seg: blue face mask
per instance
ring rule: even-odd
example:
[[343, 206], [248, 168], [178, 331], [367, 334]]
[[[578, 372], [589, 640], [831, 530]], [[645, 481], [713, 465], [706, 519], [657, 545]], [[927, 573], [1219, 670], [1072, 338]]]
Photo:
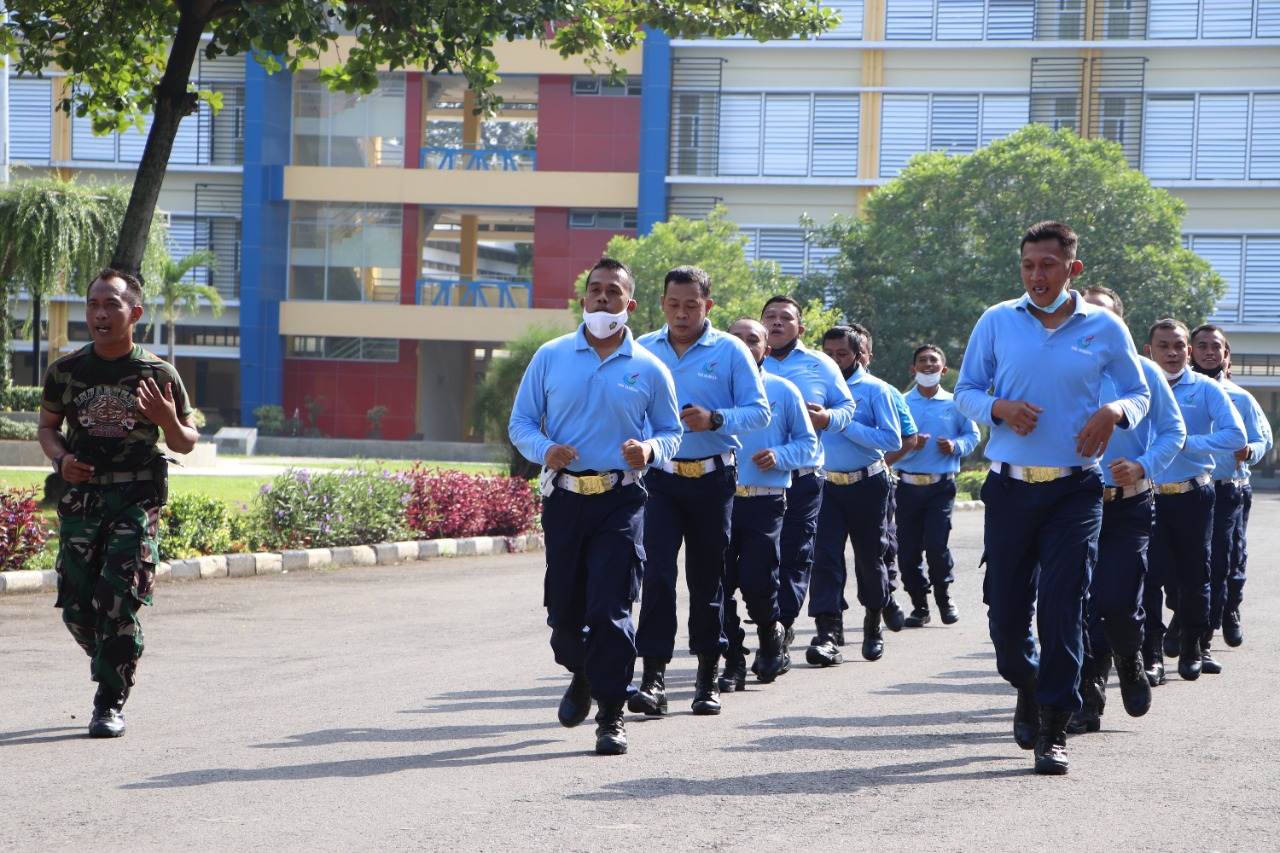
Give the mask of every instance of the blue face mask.
[[1032, 307], [1046, 314], [1051, 314], [1059, 308], [1066, 302], [1070, 295], [1070, 287], [1064, 287], [1059, 296], [1055, 301], [1048, 306], [1042, 308], [1034, 303], [1029, 297], [1028, 304]]

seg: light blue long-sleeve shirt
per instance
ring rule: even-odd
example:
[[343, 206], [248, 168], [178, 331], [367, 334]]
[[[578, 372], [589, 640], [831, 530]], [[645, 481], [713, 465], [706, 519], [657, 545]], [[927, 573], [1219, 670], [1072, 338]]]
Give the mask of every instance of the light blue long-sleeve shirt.
[[904, 438], [915, 435], [920, 431], [912, 412], [906, 401], [905, 396], [900, 390], [891, 384], [885, 383], [892, 397], [900, 421], [900, 436]]
[[[954, 396], [959, 409], [970, 418], [992, 427], [985, 454], [990, 460], [1025, 466], [1091, 466], [1098, 458], [1078, 455], [1076, 434], [1104, 403], [1118, 402], [1129, 427], [1139, 423], [1148, 410], [1150, 397], [1130, 335], [1119, 319], [1106, 310], [1089, 304], [1073, 290], [1074, 312], [1057, 330], [1048, 330], [1032, 314], [1026, 296], [991, 306], [977, 322], [966, 350]], [[994, 418], [991, 408], [997, 399], [1029, 402], [1042, 408], [1035, 430], [1023, 437], [1010, 426]], [[1119, 394], [1115, 399], [1102, 399], [1102, 376], [1111, 375]]]
[[[762, 374], [762, 381], [771, 412], [770, 421], [764, 429], [741, 436], [742, 448], [739, 456], [738, 484], [748, 486], [790, 487], [791, 471], [805, 465], [812, 457], [819, 441], [799, 391], [789, 380], [770, 374]], [[774, 451], [775, 467], [766, 473], [751, 460], [755, 453], [765, 449]]]
[[570, 445], [578, 451], [578, 459], [568, 466], [569, 471], [631, 470], [622, 454], [622, 446], [627, 439], [651, 440], [654, 450], [652, 464], [660, 464], [674, 457], [682, 432], [672, 377], [664, 365], [645, 349], [636, 345], [629, 329], [620, 348], [602, 361], [587, 342], [582, 325], [576, 332], [544, 344], [535, 354], [522, 379], [513, 408], [509, 429], [510, 439], [526, 458], [541, 465], [553, 445]]
[[[976, 423], [961, 412], [955, 404], [953, 394], [940, 387], [932, 398], [920, 394], [918, 386], [912, 388], [904, 397], [921, 435], [930, 436], [927, 444], [904, 455], [895, 465], [896, 470], [920, 474], [954, 474], [959, 472], [962, 458], [973, 452], [980, 440], [980, 430]], [[954, 447], [952, 454], [944, 454], [937, 445], [938, 438], [952, 439]]]
[[888, 385], [859, 367], [848, 379], [847, 385], [856, 405], [854, 419], [838, 433], [828, 429], [822, 435], [825, 457], [825, 468], [832, 471], [847, 472], [859, 470], [883, 458], [884, 452], [901, 449], [902, 443], [899, 416]]
[[[1151, 395], [1150, 409], [1146, 417], [1131, 429], [1115, 431], [1102, 457], [1102, 473], [1105, 485], [1116, 486], [1115, 481], [1108, 467], [1111, 462], [1122, 458], [1142, 465], [1146, 477], [1157, 479], [1178, 454], [1186, 438], [1186, 430], [1178, 405], [1161, 369], [1149, 359], [1140, 357], [1139, 362]], [[1114, 398], [1117, 394], [1114, 383], [1109, 377], [1104, 377], [1104, 395]]]
[[[763, 363], [763, 369], [768, 373], [788, 379], [799, 389], [805, 403], [816, 403], [830, 411], [831, 422], [821, 435], [843, 429], [853, 419], [855, 404], [838, 366], [826, 354], [807, 349], [802, 342], [797, 340], [795, 348], [782, 360], [767, 355]], [[806, 461], [802, 467], [824, 467], [824, 443], [819, 442], [812, 458]]]
[[1225, 377], [1220, 377], [1219, 384], [1226, 392], [1241, 418], [1244, 426], [1249, 456], [1245, 462], [1238, 462], [1233, 452], [1214, 455], [1215, 463], [1213, 479], [1246, 478], [1250, 477], [1250, 466], [1258, 464], [1270, 449], [1273, 442], [1271, 429], [1264, 413], [1252, 394]]
[[700, 432], [684, 432], [675, 456], [682, 459], [701, 459], [738, 449], [742, 446], [737, 436], [763, 429], [769, 421], [769, 410], [758, 368], [745, 344], [737, 338], [716, 329], [707, 321], [703, 334], [681, 355], [677, 355], [669, 339], [667, 326], [638, 338], [636, 343], [648, 350], [666, 366], [674, 379], [679, 407], [692, 404], [723, 414], [724, 422], [720, 429]]
[[1226, 392], [1215, 380], [1192, 371], [1188, 368], [1170, 388], [1182, 414], [1187, 434], [1183, 448], [1166, 469], [1156, 477], [1156, 484], [1180, 482], [1211, 472], [1215, 466], [1212, 454], [1232, 452], [1245, 446], [1246, 440], [1243, 422]]

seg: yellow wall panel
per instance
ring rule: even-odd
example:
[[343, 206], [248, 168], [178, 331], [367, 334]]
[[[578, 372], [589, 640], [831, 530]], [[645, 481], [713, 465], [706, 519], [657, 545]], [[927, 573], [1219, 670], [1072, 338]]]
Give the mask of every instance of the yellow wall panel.
[[284, 197], [292, 201], [389, 203], [446, 206], [592, 207], [631, 208], [637, 206], [638, 178], [637, 173], [476, 171], [464, 170], [417, 170], [290, 166], [285, 168]]
[[561, 309], [507, 309], [472, 307], [444, 307], [371, 303], [286, 301], [280, 304], [280, 333], [284, 335], [376, 337], [392, 339], [503, 342], [516, 339], [531, 325], [561, 326], [567, 333], [575, 328], [577, 321], [568, 311]]
[[[591, 69], [582, 57], [563, 58], [555, 51], [534, 40], [518, 40], [513, 42], [499, 41], [494, 45], [493, 50], [501, 74], [577, 74], [590, 73]], [[302, 63], [304, 68], [315, 69], [336, 65], [356, 43], [355, 37], [343, 36], [317, 60]], [[642, 71], [642, 51], [638, 48], [626, 54], [606, 53], [605, 57], [612, 57], [628, 74], [639, 75]]]

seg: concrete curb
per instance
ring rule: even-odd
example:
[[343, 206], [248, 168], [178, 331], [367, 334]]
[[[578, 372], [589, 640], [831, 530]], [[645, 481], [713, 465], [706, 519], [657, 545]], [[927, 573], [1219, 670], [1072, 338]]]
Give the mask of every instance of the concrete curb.
[[[544, 549], [543, 534], [527, 534], [514, 537], [482, 537], [382, 543], [375, 545], [208, 556], [157, 564], [156, 579], [160, 582], [247, 577], [321, 568], [388, 565], [446, 557], [514, 553]], [[57, 591], [57, 579], [55, 570], [0, 572], [0, 594], [10, 594]]]

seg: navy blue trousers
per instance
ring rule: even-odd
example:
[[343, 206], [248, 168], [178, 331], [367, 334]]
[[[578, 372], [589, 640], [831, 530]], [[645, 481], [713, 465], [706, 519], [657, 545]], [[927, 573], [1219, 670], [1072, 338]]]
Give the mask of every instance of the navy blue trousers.
[[[984, 600], [988, 608], [989, 629], [1000, 675], [1017, 688], [1037, 683], [1036, 698], [1040, 704], [1076, 712], [1083, 706], [1078, 691], [1083, 654], [1083, 610], [1087, 585], [1096, 557], [1102, 517], [1102, 480], [1096, 468], [1046, 483], [1025, 483], [1000, 474], [989, 473], [980, 494], [986, 508], [984, 540], [985, 550]], [[1034, 615], [1040, 649], [1031, 630]]]
[[1090, 582], [1086, 616], [1092, 656], [1101, 659], [1112, 653], [1127, 656], [1136, 655], [1141, 649], [1144, 637], [1145, 613], [1143, 607], [1143, 593], [1147, 567], [1148, 550], [1154, 519], [1154, 501], [1152, 493], [1143, 494], [1104, 504], [1097, 559]]
[[807, 597], [814, 557], [815, 539], [819, 514], [823, 499], [824, 481], [814, 473], [795, 478], [786, 493], [786, 504], [780, 541], [780, 577], [778, 598], [781, 623], [790, 626], [799, 615]]
[[1239, 560], [1237, 553], [1243, 521], [1243, 489], [1235, 483], [1214, 483], [1215, 496], [1211, 545], [1210, 576], [1210, 604], [1209, 627], [1214, 630], [1221, 628], [1230, 577]]
[[727, 648], [722, 625], [724, 563], [729, 540], [733, 497], [736, 486], [736, 467], [729, 466], [696, 478], [685, 478], [659, 470], [650, 470], [645, 479], [650, 493], [646, 509], [644, 548], [646, 555], [636, 646], [639, 656], [670, 660], [674, 652], [677, 623], [677, 592], [678, 556], [683, 543], [685, 552], [685, 579], [689, 594], [689, 646], [691, 653], [724, 652]]
[[810, 616], [841, 614], [848, 607], [844, 594], [847, 578], [847, 568], [844, 554], [846, 541], [851, 540], [854, 553], [854, 569], [858, 600], [865, 607], [878, 610], [885, 606], [890, 592], [887, 569], [884, 563], [882, 537], [889, 486], [888, 473], [882, 472], [849, 485], [826, 483], [819, 517], [808, 611]]
[[1146, 630], [1148, 635], [1163, 636], [1165, 629], [1163, 621], [1163, 599], [1167, 599], [1170, 609], [1178, 614], [1181, 629], [1202, 637], [1208, 633], [1210, 604], [1210, 554], [1215, 496], [1213, 487], [1207, 484], [1189, 492], [1171, 495], [1156, 495], [1156, 522], [1149, 550], [1149, 572], [1144, 591], [1144, 607], [1147, 619]]
[[900, 555], [900, 548], [897, 518], [897, 482], [889, 476], [889, 493], [887, 499], [885, 516], [882, 537], [882, 560], [886, 567], [890, 593], [898, 590], [898, 559]]
[[1237, 539], [1234, 551], [1236, 561], [1228, 577], [1225, 610], [1239, 610], [1243, 600], [1243, 588], [1246, 581], [1247, 553], [1247, 530], [1252, 503], [1253, 491], [1247, 480], [1242, 489], [1242, 507], [1240, 523], [1237, 532]]
[[542, 521], [545, 534], [546, 572], [544, 582], [544, 603], [552, 631], [551, 644], [557, 662], [571, 671], [583, 670], [591, 683], [591, 696], [598, 702], [623, 702], [633, 676], [636, 654], [631, 609], [639, 593], [644, 557], [642, 544], [644, 527], [645, 490], [637, 483], [596, 495], [580, 495], [558, 489], [544, 499]]
[[785, 495], [763, 495], [752, 497], [736, 497], [733, 504], [731, 537], [725, 563], [724, 596], [724, 631], [730, 647], [742, 647], [746, 638], [738, 613], [734, 593], [740, 588], [748, 617], [759, 626], [776, 623], [779, 616], [778, 604], [780, 543], [785, 504]]
[[[954, 582], [954, 561], [948, 546], [956, 491], [956, 482], [952, 479], [926, 485], [914, 485], [900, 481], [897, 487], [897, 524], [898, 562], [904, 588], [911, 594], [927, 593], [933, 584], [949, 585]], [[926, 561], [928, 568], [927, 577], [925, 569]]]

